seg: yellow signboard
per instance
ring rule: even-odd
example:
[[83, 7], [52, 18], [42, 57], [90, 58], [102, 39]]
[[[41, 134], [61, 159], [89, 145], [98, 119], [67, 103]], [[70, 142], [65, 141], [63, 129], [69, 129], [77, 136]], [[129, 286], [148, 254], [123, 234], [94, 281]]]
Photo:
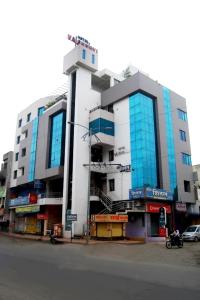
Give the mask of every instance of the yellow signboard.
[[120, 223], [124, 222], [128, 222], [128, 215], [120, 215], [108, 214], [106, 215], [92, 215], [91, 217], [91, 221], [96, 222], [122, 222]]
[[15, 209], [16, 214], [17, 213], [21, 213], [25, 214], [26, 213], [35, 213], [40, 211], [40, 207], [39, 205], [35, 205], [33, 206], [19, 207]]

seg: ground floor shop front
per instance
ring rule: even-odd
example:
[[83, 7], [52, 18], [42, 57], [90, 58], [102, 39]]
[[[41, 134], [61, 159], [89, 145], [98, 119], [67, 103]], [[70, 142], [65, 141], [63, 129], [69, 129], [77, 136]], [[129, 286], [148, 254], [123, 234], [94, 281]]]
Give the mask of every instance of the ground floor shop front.
[[62, 216], [62, 206], [60, 205], [49, 205], [45, 206], [34, 205], [30, 206], [18, 207], [11, 210], [11, 215], [10, 232], [31, 234], [46, 235], [48, 231], [49, 230], [53, 231], [55, 223], [56, 224], [61, 224]]
[[[136, 209], [133, 211], [128, 212], [128, 222], [126, 225], [126, 237], [132, 239], [149, 239], [158, 237], [162, 237], [166, 235], [172, 231], [172, 227], [173, 219], [171, 206], [170, 204], [154, 202], [150, 202], [146, 203], [143, 203], [140, 209]], [[164, 208], [165, 216], [165, 222], [161, 224], [161, 209]]]
[[120, 239], [125, 238], [125, 234], [126, 224], [128, 221], [128, 216], [126, 215], [120, 215], [109, 214], [105, 215], [92, 215], [91, 218], [91, 222], [90, 231], [91, 237], [95, 238], [106, 239]]

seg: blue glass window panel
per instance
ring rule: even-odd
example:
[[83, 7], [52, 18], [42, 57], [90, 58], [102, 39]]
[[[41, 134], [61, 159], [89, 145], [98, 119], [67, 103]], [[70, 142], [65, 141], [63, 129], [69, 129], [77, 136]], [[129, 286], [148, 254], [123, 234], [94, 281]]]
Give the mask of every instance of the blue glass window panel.
[[84, 48], [82, 51], [82, 59], [86, 60], [84, 59], [86, 59], [86, 50]]
[[62, 153], [63, 135], [64, 126], [63, 128], [64, 117], [64, 113], [62, 112], [52, 118], [52, 125], [50, 152], [50, 168], [52, 168], [57, 167], [61, 165]]
[[182, 121], [187, 121], [187, 113], [184, 111], [180, 109], [178, 109], [178, 115], [179, 119], [184, 120]]
[[38, 116], [44, 115], [43, 114], [45, 110], [45, 107], [42, 107], [38, 108]]
[[95, 56], [96, 55], [92, 54], [92, 64], [95, 64]]
[[150, 98], [140, 93], [137, 93], [129, 98], [130, 129], [131, 156], [131, 164], [133, 171], [131, 171], [132, 188], [139, 188], [145, 186], [157, 187], [157, 170], [156, 147], [155, 127], [154, 120], [154, 113], [153, 100]]
[[30, 157], [29, 164], [28, 179], [29, 181], [33, 181], [35, 177], [35, 168], [36, 156], [37, 144], [38, 126], [38, 117], [34, 119], [32, 123], [32, 135], [31, 146]]
[[186, 132], [182, 130], [179, 130], [180, 138], [182, 141], [186, 141]]
[[163, 98], [164, 104], [165, 118], [166, 134], [167, 146], [168, 160], [169, 178], [170, 186], [170, 190], [173, 194], [174, 192], [175, 187], [176, 189], [177, 184], [176, 161], [175, 156], [174, 135], [173, 130], [173, 125], [171, 111], [171, 105], [170, 92], [168, 88], [164, 87], [163, 88]]
[[186, 165], [192, 165], [191, 156], [191, 155], [185, 153], [181, 153], [182, 155], [182, 163]]
[[94, 120], [89, 124], [89, 128], [92, 129], [92, 134], [95, 134], [100, 132], [109, 135], [114, 136], [115, 132], [114, 128], [114, 124], [113, 122], [102, 118], [97, 118], [99, 119]]

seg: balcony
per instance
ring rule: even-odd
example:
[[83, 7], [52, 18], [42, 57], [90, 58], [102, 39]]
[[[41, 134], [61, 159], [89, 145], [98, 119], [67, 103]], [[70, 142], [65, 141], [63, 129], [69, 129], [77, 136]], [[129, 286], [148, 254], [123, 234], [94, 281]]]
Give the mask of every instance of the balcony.
[[62, 205], [63, 203], [63, 194], [58, 192], [54, 192], [56, 193], [45, 193], [38, 195], [38, 204], [41, 205]]
[[28, 196], [15, 198], [9, 200], [9, 208], [14, 208], [19, 206], [38, 205], [62, 205], [63, 201], [63, 197], [62, 193], [45, 193], [41, 194], [35, 195], [35, 197]]

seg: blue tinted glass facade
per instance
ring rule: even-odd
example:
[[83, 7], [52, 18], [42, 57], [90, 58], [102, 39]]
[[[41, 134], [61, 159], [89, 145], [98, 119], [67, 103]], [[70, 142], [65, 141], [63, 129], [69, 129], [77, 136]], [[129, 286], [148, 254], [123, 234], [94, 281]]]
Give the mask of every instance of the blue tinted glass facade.
[[91, 122], [90, 122], [89, 126], [92, 130], [92, 134], [95, 134], [100, 132], [108, 135], [114, 136], [114, 124], [113, 122], [102, 118], [99, 118], [95, 120]]
[[185, 111], [178, 109], [178, 115], [179, 119], [184, 120], [182, 121], [187, 121], [187, 113]]
[[35, 177], [35, 166], [36, 158], [37, 144], [38, 126], [39, 119], [38, 117], [34, 119], [32, 123], [32, 137], [31, 144], [30, 159], [29, 164], [28, 179], [29, 181], [33, 181]]
[[192, 165], [191, 157], [192, 156], [185, 153], [181, 153], [182, 157], [182, 163], [186, 165]]
[[163, 87], [163, 98], [164, 104], [165, 120], [167, 147], [168, 163], [169, 175], [170, 191], [173, 192], [177, 185], [176, 162], [175, 153], [174, 139], [173, 128], [172, 116], [171, 113], [172, 109], [171, 109], [170, 90], [165, 87]]
[[64, 112], [61, 112], [53, 117], [52, 118], [51, 138], [50, 147], [50, 160], [49, 167], [52, 168], [61, 166], [63, 163], [63, 153], [64, 149], [63, 149], [64, 129]]
[[129, 97], [130, 128], [130, 136], [131, 158], [131, 172], [132, 188], [140, 188], [144, 186], [157, 187], [158, 183], [157, 174], [157, 166], [156, 143], [155, 127], [154, 114], [154, 108], [153, 99], [150, 98], [140, 93], [138, 93]]

